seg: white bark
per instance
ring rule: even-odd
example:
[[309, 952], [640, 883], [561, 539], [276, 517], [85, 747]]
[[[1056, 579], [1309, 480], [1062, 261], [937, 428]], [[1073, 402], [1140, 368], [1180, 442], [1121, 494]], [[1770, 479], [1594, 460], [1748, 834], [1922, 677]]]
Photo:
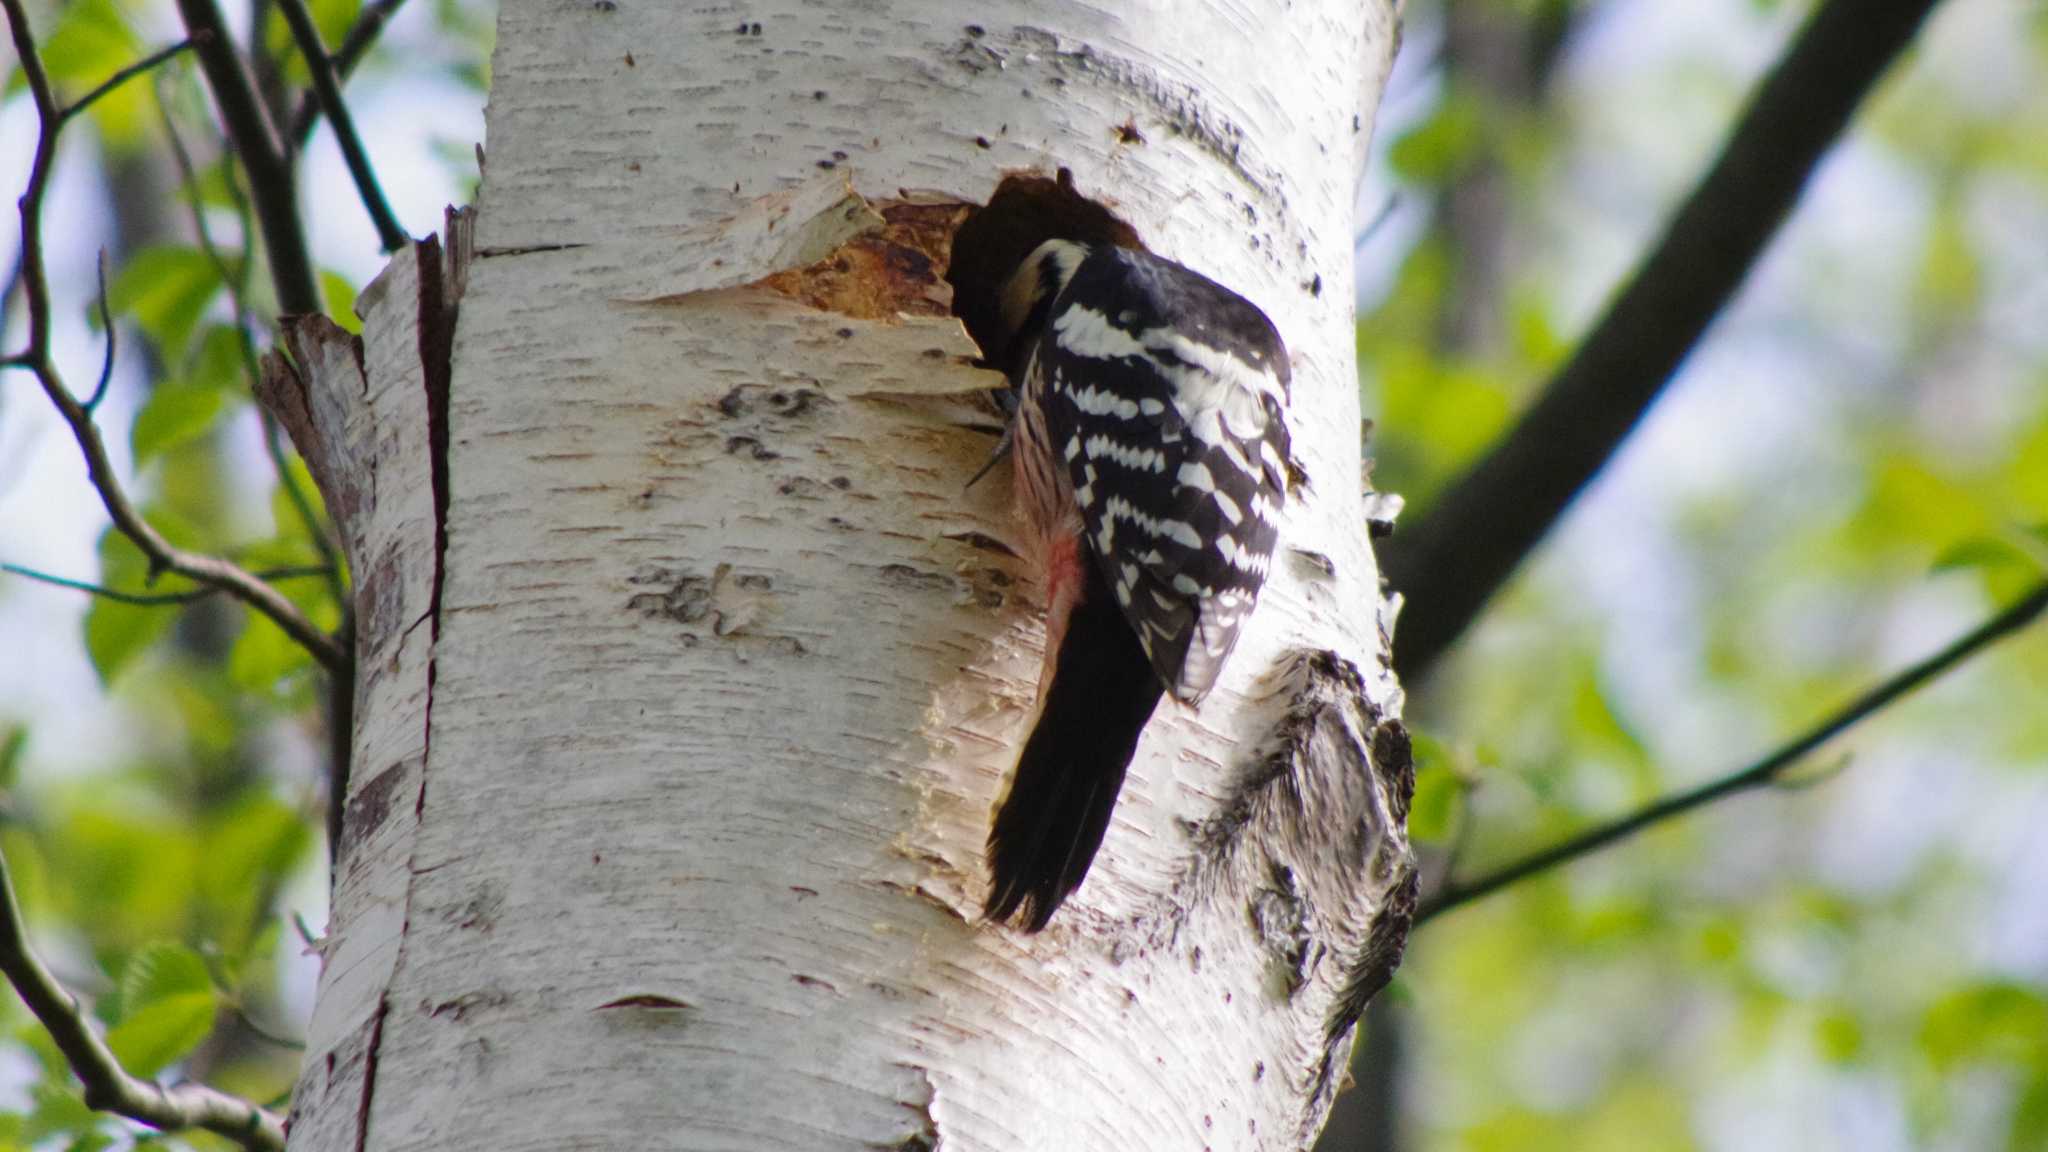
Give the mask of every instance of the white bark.
[[[432, 489], [423, 476], [438, 261], [414, 253], [366, 293], [367, 369], [301, 349], [310, 394], [354, 381], [348, 405], [309, 404], [305, 442], [355, 444], [330, 471], [374, 475], [374, 508], [344, 516], [367, 607], [352, 798], [325, 977], [294, 1116], [293, 1148], [1294, 1149], [1310, 1140], [1340, 1076], [1350, 1021], [1399, 955], [1412, 879], [1403, 831], [1406, 762], [1361, 499], [1349, 284], [1352, 185], [1392, 48], [1394, 13], [1375, 0], [1162, 3], [838, 4], [785, 0], [706, 7], [508, 0], [500, 17], [484, 198], [453, 351], [445, 566], [434, 613]], [[928, 260], [956, 201], [983, 201], [1005, 168], [1060, 166], [1139, 228], [1149, 246], [1238, 288], [1273, 315], [1295, 357], [1294, 435], [1311, 487], [1290, 509], [1278, 571], [1220, 686], [1198, 713], [1164, 710], [1147, 735], [1090, 879], [1037, 938], [978, 923], [987, 822], [1030, 716], [1041, 631], [1033, 578], [995, 544], [1013, 532], [1004, 477], [961, 491], [992, 445], [988, 387]]]

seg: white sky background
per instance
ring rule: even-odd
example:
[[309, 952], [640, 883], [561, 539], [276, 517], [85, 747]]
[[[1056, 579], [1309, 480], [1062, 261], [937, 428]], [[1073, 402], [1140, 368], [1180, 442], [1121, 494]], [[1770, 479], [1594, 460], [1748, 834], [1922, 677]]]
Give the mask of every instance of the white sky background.
[[[1830, 157], [1788, 233], [1628, 447], [1563, 526], [1540, 571], [1579, 583], [1607, 621], [1615, 694], [1675, 777], [1718, 772], [1781, 737], [1744, 709], [1699, 693], [1700, 594], [1675, 535], [1687, 506], [1791, 459], [1816, 459], [1812, 498], [1848, 509], [1858, 494], [1826, 489], [1827, 461], [1849, 451], [1829, 434], [1835, 394], [1897, 354], [1895, 307], [1917, 265], [1907, 244], [1873, 244], [1872, 237], [1920, 235], [1929, 195], [1880, 150], [1853, 143]], [[1577, 194], [1555, 198], [1553, 292], [1566, 332], [1581, 331], [1713, 153], [1743, 92], [1783, 44], [1797, 13], [1734, 0], [1613, 0], [1573, 39], [1558, 82], [1588, 119], [1563, 177]], [[1985, 965], [2048, 980], [2048, 855], [2048, 773], [2001, 772], [1970, 761], [1946, 763], [1948, 802], [1931, 807], [1917, 776], [1928, 764], [1910, 749], [1865, 755], [1827, 793], [1834, 818], [1810, 832], [1823, 868], [1842, 883], [1884, 883], [1930, 840], [1958, 836], [1958, 821], [1981, 818], [1991, 789], [2006, 821], [1970, 833], [1990, 873], [2014, 876], [2008, 891], [1990, 894], [1971, 943]], [[100, 693], [81, 641], [85, 596], [0, 574], [0, 720], [31, 720], [30, 779], [116, 763], [136, 736]], [[409, 68], [435, 41], [428, 4], [411, 3], [386, 32], [386, 71], [365, 71], [349, 89], [356, 121], [397, 215], [415, 235], [440, 229], [443, 207], [466, 194], [433, 145], [482, 138], [482, 98]], [[85, 579], [96, 577], [94, 545], [106, 522], [68, 434], [25, 373], [0, 374], [0, 560]], [[1791, 1060], [1759, 1070], [1695, 1112], [1700, 1138], [1713, 1148], [1907, 1149], [1911, 1139], [1887, 1091]], [[95, 181], [90, 130], [74, 128], [45, 214], [61, 368], [75, 387], [94, 378], [102, 348], [83, 320], [108, 208]], [[2011, 28], [2027, 19], [2018, 0], [1950, 0], [1929, 30], [1921, 64], [1994, 105], [2037, 59]], [[363, 284], [383, 265], [374, 234], [324, 126], [304, 161], [306, 217], [317, 261]], [[1994, 253], [1990, 321], [2017, 343], [2048, 344], [2048, 243]], [[1394, 212], [1359, 247], [1359, 298], [1369, 306], [1427, 222], [1428, 205], [1392, 188], [1382, 159], [1360, 187], [1361, 226], [1394, 196]], [[1929, 651], [1977, 621], [1983, 608], [1973, 597], [1936, 586], [1895, 611], [1887, 646], [1899, 664]], [[1430, 111], [1438, 94], [1421, 65], [1436, 48], [1433, 29], [1412, 26], [1376, 130], [1376, 151]], [[0, 185], [10, 203], [24, 182], [34, 135], [33, 109], [20, 97], [0, 108]], [[1603, 115], [1595, 103], [1619, 90], [1655, 91], [1672, 68], [1724, 78], [1726, 87], [1662, 100], [1653, 117], [1624, 101]], [[1801, 278], [1808, 263], [1851, 257], [1868, 290], [1863, 299], [1825, 299]], [[113, 459], [124, 463], [139, 381], [123, 372], [101, 414]], [[1850, 310], [1851, 347], [1819, 346], [1785, 329], [1827, 307]], [[2048, 237], [2048, 207], [2025, 197], [1987, 215]], [[313, 875], [288, 897], [317, 925], [324, 914], [322, 884]], [[236, 434], [254, 476], [268, 476], [249, 415]], [[302, 1009], [310, 1009], [311, 960], [297, 959], [293, 982]], [[0, 269], [13, 267], [16, 233], [11, 212], [0, 230]], [[20, 345], [19, 307], [3, 347]]]

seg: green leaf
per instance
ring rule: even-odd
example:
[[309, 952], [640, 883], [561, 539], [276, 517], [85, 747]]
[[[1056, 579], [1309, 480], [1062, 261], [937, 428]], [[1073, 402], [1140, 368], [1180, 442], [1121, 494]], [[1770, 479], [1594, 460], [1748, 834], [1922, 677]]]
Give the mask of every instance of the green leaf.
[[280, 559], [274, 562], [300, 564], [318, 561], [318, 554], [313, 541], [307, 537], [307, 527], [299, 513], [287, 484], [287, 479], [307, 501], [317, 523], [325, 524], [325, 513], [322, 495], [302, 457], [288, 450], [285, 467], [289, 477], [281, 478], [271, 491], [270, 508], [278, 538], [289, 547], [293, 560]]
[[360, 12], [361, 0], [311, 0], [310, 9], [325, 46], [330, 53], [338, 49], [345, 39]]
[[[2037, 522], [2035, 530], [2048, 540], [2048, 414], [2044, 414], [2015, 445], [2009, 472], [2009, 482], [2018, 517], [2029, 522]], [[2048, 375], [2034, 381], [2037, 389], [2048, 385]]]
[[47, 1081], [34, 1085], [31, 1089], [32, 1109], [23, 1125], [22, 1138], [31, 1144], [38, 1143], [52, 1136], [80, 1134], [96, 1130], [101, 1117], [86, 1106], [66, 1078], [67, 1082], [51, 1083]]
[[217, 424], [220, 413], [243, 394], [244, 379], [241, 334], [233, 325], [217, 324], [206, 328], [189, 372], [180, 377], [157, 384], [137, 414], [131, 437], [131, 451], [138, 469], [160, 455], [198, 439]]
[[210, 1035], [218, 1008], [217, 995], [210, 986], [204, 991], [167, 997], [128, 1012], [122, 1022], [107, 1032], [106, 1042], [130, 1074], [149, 1078], [191, 1052]]
[[1948, 204], [1938, 211], [1930, 227], [1923, 252], [1920, 274], [1915, 281], [1918, 312], [1938, 318], [1961, 317], [1974, 314], [1982, 294], [1984, 274], [1982, 262], [1968, 233], [1962, 216], [1956, 205]]
[[1815, 1021], [1814, 1037], [1816, 1045], [1823, 1058], [1834, 1064], [1852, 1063], [1863, 1052], [1865, 1043], [1863, 1026], [1859, 1020], [1845, 1008], [1837, 1007], [1822, 1013]]
[[1987, 982], [1962, 987], [1937, 1000], [1923, 1016], [1920, 1033], [1921, 1051], [1937, 1070], [1947, 1071], [1960, 1064], [1979, 1061], [2021, 1064], [2048, 1059], [2048, 993], [2017, 983]]
[[326, 313], [347, 331], [353, 334], [361, 334], [361, 322], [355, 311], [355, 301], [358, 293], [353, 284], [338, 272], [322, 269], [319, 278]]
[[148, 1077], [190, 1052], [211, 1033], [219, 997], [204, 962], [193, 950], [175, 942], [157, 941], [138, 949], [129, 959], [120, 979], [121, 1018], [107, 1033], [108, 1043], [130, 1073]]
[[76, 1136], [66, 1145], [65, 1152], [103, 1152], [114, 1145], [114, 1137], [100, 1131], [91, 1131]]
[[213, 991], [212, 981], [204, 962], [197, 953], [184, 945], [169, 941], [154, 941], [136, 950], [125, 965], [119, 982], [124, 1018], [145, 1007], [162, 1000]]
[[[174, 611], [163, 607], [130, 605], [104, 598], [95, 598], [87, 610], [84, 622], [86, 649], [103, 685], [110, 686], [135, 658], [166, 633], [174, 618]], [[99, 544], [101, 585], [122, 590], [136, 590], [144, 587], [148, 565], [139, 550], [111, 525], [103, 533]]]
[[228, 670], [231, 682], [244, 691], [254, 694], [267, 695], [278, 693], [289, 678], [311, 670], [313, 663], [311, 656], [268, 618], [252, 612], [245, 627], [230, 651]]
[[141, 468], [166, 451], [200, 439], [211, 429], [227, 401], [227, 394], [218, 388], [181, 381], [167, 381], [154, 388], [137, 414], [131, 436], [131, 447], [136, 467]]
[[2042, 566], [2039, 561], [2011, 542], [1994, 537], [1973, 537], [1953, 544], [1939, 553], [1930, 566], [1930, 571], [1936, 573], [1964, 570], [1977, 570], [2010, 567], [2038, 569]]
[[1432, 116], [1415, 129], [1393, 142], [1389, 147], [1388, 158], [1396, 173], [1406, 180], [1426, 184], [1443, 183], [1455, 176], [1477, 152], [1483, 139], [1484, 111], [1482, 103], [1471, 90], [1460, 88], [1449, 93]]
[[226, 956], [236, 958], [248, 945], [257, 921], [256, 899], [276, 888], [276, 882], [290, 875], [313, 843], [310, 824], [297, 810], [268, 795], [251, 796], [210, 820], [202, 845], [199, 885], [209, 907], [213, 936]]
[[131, 317], [155, 343], [166, 360], [176, 365], [184, 360], [193, 332], [211, 304], [224, 287], [217, 269], [203, 252], [188, 245], [149, 246], [136, 253], [121, 270], [109, 288], [109, 305], [118, 314]]
[[54, 804], [55, 814], [44, 824], [45, 866], [42, 870], [49, 914], [70, 921], [99, 950], [124, 953], [156, 939], [179, 935], [189, 928], [191, 895], [197, 870], [198, 838], [182, 821], [164, 814], [148, 815], [129, 810], [133, 804], [114, 799], [103, 782]]
[[1416, 767], [1415, 785], [1409, 811], [1408, 830], [1412, 840], [1423, 843], [1441, 843], [1453, 834], [1465, 788], [1440, 744], [1418, 735], [1414, 740]]
[[[310, 0], [308, 7], [325, 49], [331, 54], [341, 45], [360, 8], [360, 0]], [[266, 41], [273, 55], [281, 60], [286, 77], [298, 88], [310, 85], [310, 73], [287, 24], [280, 13], [273, 8], [266, 29]]]
[[0, 737], [0, 791], [10, 791], [16, 787], [19, 777], [19, 771], [28, 740], [28, 729], [22, 725], [8, 725]]
[[[60, 7], [60, 15], [40, 47], [45, 67], [65, 101], [75, 100], [149, 53], [116, 0], [76, 0]], [[148, 124], [148, 79], [136, 78], [98, 100], [89, 114], [107, 142], [124, 150], [143, 141]]]

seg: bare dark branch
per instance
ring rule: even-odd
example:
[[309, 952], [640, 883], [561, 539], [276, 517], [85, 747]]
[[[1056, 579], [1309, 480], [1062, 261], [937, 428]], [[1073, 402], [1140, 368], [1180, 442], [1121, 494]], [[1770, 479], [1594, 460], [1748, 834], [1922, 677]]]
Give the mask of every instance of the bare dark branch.
[[[194, 1083], [168, 1086], [130, 1076], [88, 1022], [80, 1004], [66, 992], [30, 948], [4, 857], [0, 857], [0, 968], [27, 1007], [46, 1030], [83, 1086], [84, 1103], [95, 1110], [113, 1113], [164, 1131], [200, 1129], [216, 1133], [254, 1152], [283, 1152], [286, 1137], [277, 1116], [247, 1102]], [[2, 0], [11, 19], [19, 15], [19, 0]]]
[[341, 93], [334, 69], [305, 0], [276, 0], [311, 75], [313, 88], [327, 117], [358, 194], [378, 233], [384, 252], [395, 252], [410, 240], [398, 222], [383, 193]]
[[1784, 783], [1787, 771], [1805, 757], [1865, 719], [1936, 678], [1989, 645], [2026, 627], [2048, 610], [2048, 583], [2044, 583], [2008, 608], [1938, 652], [1909, 667], [1875, 687], [1798, 738], [1751, 765], [1701, 785], [1654, 802], [1634, 812], [1468, 881], [1449, 880], [1443, 889], [1422, 899], [1414, 919], [1418, 925], [1441, 913], [1475, 901], [1532, 876], [1590, 854], [1651, 827], [1731, 795]]
[[1441, 497], [1434, 509], [1386, 542], [1381, 555], [1391, 583], [1408, 598], [1395, 639], [1395, 665], [1405, 678], [1421, 678], [1453, 643], [1622, 443], [1746, 275], [1796, 201], [1808, 177], [1891, 62], [1904, 50], [1937, 0], [1872, 5], [1855, 0], [1831, 0], [1815, 14], [1758, 89], [1715, 163], [1604, 316], [1516, 427]]
[[[375, 0], [363, 6], [339, 49], [333, 55], [332, 60], [338, 83], [345, 83], [379, 37], [388, 21], [406, 0]], [[321, 101], [316, 93], [310, 93], [301, 101], [293, 120], [291, 135], [299, 148], [303, 148], [316, 126], [321, 110]]]
[[254, 81], [233, 41], [215, 0], [177, 0], [177, 7], [192, 39], [228, 137], [250, 181], [251, 192], [280, 309], [287, 313], [319, 312], [322, 302], [296, 202], [296, 176], [291, 157], [256, 92]]

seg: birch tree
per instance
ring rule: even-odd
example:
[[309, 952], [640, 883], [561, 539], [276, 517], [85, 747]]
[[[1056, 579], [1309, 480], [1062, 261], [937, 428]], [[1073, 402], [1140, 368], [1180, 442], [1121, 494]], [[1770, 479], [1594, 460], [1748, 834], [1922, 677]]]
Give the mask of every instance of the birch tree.
[[[358, 583], [354, 752], [321, 988], [289, 1130], [293, 1149], [434, 1147], [1296, 1148], [1310, 1141], [1338, 1086], [1355, 1019], [1398, 961], [1414, 890], [1403, 824], [1410, 775], [1362, 489], [1348, 283], [1353, 185], [1393, 45], [1395, 13], [1383, 5], [1056, 5], [662, 8], [507, 4], [500, 17], [481, 204], [440, 242], [410, 246], [361, 298], [362, 342], [314, 316], [288, 325], [290, 356], [267, 366], [266, 399], [306, 455], [341, 526]], [[1305, 474], [1264, 606], [1210, 702], [1154, 720], [1091, 878], [1044, 935], [982, 924], [987, 823], [1033, 709], [1044, 605], [1014, 546], [1006, 480], [967, 489], [1002, 419], [942, 280], [952, 229], [1009, 174], [1061, 170], [1162, 253], [1233, 285], [1273, 315], [1295, 356], [1294, 424]]]
[[[296, 1027], [269, 986], [280, 894], [325, 807], [343, 868], [293, 1134], [304, 1145], [1292, 1146], [1319, 1125], [1338, 1076], [1330, 1058], [1415, 925], [1792, 774], [1851, 728], [2014, 632], [2048, 608], [2040, 585], [1750, 764], [1483, 867], [1459, 866], [1473, 811], [1437, 740], [1416, 802], [1415, 837], [1458, 833], [1410, 912], [1400, 818], [1406, 813], [1399, 693], [1375, 661], [1366, 559], [1346, 524], [1372, 524], [1392, 502], [1358, 491], [1335, 428], [1324, 260], [1313, 241], [1342, 215], [1306, 139], [1326, 160], [1338, 111], [1299, 97], [1260, 62], [1377, 82], [1385, 29], [1306, 23], [1222, 39], [1154, 15], [654, 16], [647, 36], [615, 6], [514, 14], [493, 136], [506, 192], [414, 245], [383, 198], [340, 87], [401, 0], [257, 0], [261, 24], [235, 37], [214, 0], [180, 0], [185, 39], [152, 50], [116, 5], [1, 0], [16, 61], [5, 112], [32, 120], [13, 281], [0, 288], [1, 369], [41, 389], [110, 520], [95, 582], [0, 558], [0, 571], [91, 595], [84, 639], [101, 684], [154, 703], [148, 772], [62, 794], [16, 777], [57, 725], [0, 724], [0, 968], [41, 1027], [16, 1034], [39, 1061], [29, 1106], [0, 1112], [0, 1141], [102, 1146], [111, 1115], [282, 1148]], [[1227, 693], [1162, 719], [1146, 745], [1107, 857], [1049, 934], [1025, 938], [981, 923], [982, 837], [1030, 711], [1044, 587], [1016, 552], [1001, 482], [967, 492], [1002, 419], [950, 313], [964, 315], [975, 288], [964, 218], [1022, 186], [1092, 200], [1270, 310], [1297, 354], [1296, 441], [1316, 443], [1254, 656], [1240, 655]], [[1933, 5], [1818, 7], [1735, 126], [1723, 156], [1544, 394], [1451, 491], [1401, 468], [1431, 420], [1388, 400], [1388, 470], [1428, 512], [1387, 563], [1408, 596], [1396, 665], [1423, 675], [1600, 468], [1739, 282], [1858, 103]], [[74, 265], [92, 241], [59, 223], [72, 193], [53, 174], [66, 125], [91, 125], [108, 168], [137, 140], [145, 76], [180, 190], [185, 242], [124, 254], [133, 192], [115, 192], [112, 265]], [[313, 124], [327, 122], [392, 267], [361, 299], [365, 342], [332, 275], [317, 272], [300, 219], [299, 159]], [[1920, 1045], [1936, 1081], [1999, 1049], [2031, 1001], [2017, 986], [1934, 989]], [[1479, 1015], [1544, 968], [1498, 936], [1444, 935], [1467, 986], [1434, 985], [1427, 966], [1407, 996], [1433, 1014]], [[237, 528], [207, 472], [229, 455], [225, 417], [260, 391], [275, 477], [272, 525]], [[1445, 334], [1499, 332], [1483, 237], [1447, 287], [1426, 268], [1430, 298], [1456, 305]], [[275, 755], [325, 687], [337, 738], [330, 788]], [[1424, 1015], [1429, 1062], [1482, 1082], [1521, 1046], [1496, 1026], [1477, 1052]], [[1361, 347], [1414, 367], [1393, 303], [1360, 329]], [[1378, 1024], [1354, 1060], [1377, 1081], [1415, 1081]], [[1876, 1063], [1853, 1017], [1829, 1006], [1828, 1059]], [[1540, 998], [1550, 1015], [1625, 1034], [1659, 1023]], [[317, 473], [354, 569], [349, 588], [306, 470], [285, 449], [284, 427]], [[148, 362], [148, 396], [125, 443], [122, 361]], [[883, 136], [885, 92], [916, 93], [922, 131]], [[89, 362], [54, 318], [78, 302], [97, 320]], [[1537, 712], [1528, 668], [1478, 657]], [[23, 906], [65, 929], [45, 964]], [[1522, 1086], [1485, 1092], [1486, 1109], [1517, 1125]], [[1602, 1113], [1544, 1122], [1548, 1139], [1600, 1129]], [[1573, 8], [1538, 8], [1554, 49]], [[1443, 185], [1497, 201], [1482, 171]]]

